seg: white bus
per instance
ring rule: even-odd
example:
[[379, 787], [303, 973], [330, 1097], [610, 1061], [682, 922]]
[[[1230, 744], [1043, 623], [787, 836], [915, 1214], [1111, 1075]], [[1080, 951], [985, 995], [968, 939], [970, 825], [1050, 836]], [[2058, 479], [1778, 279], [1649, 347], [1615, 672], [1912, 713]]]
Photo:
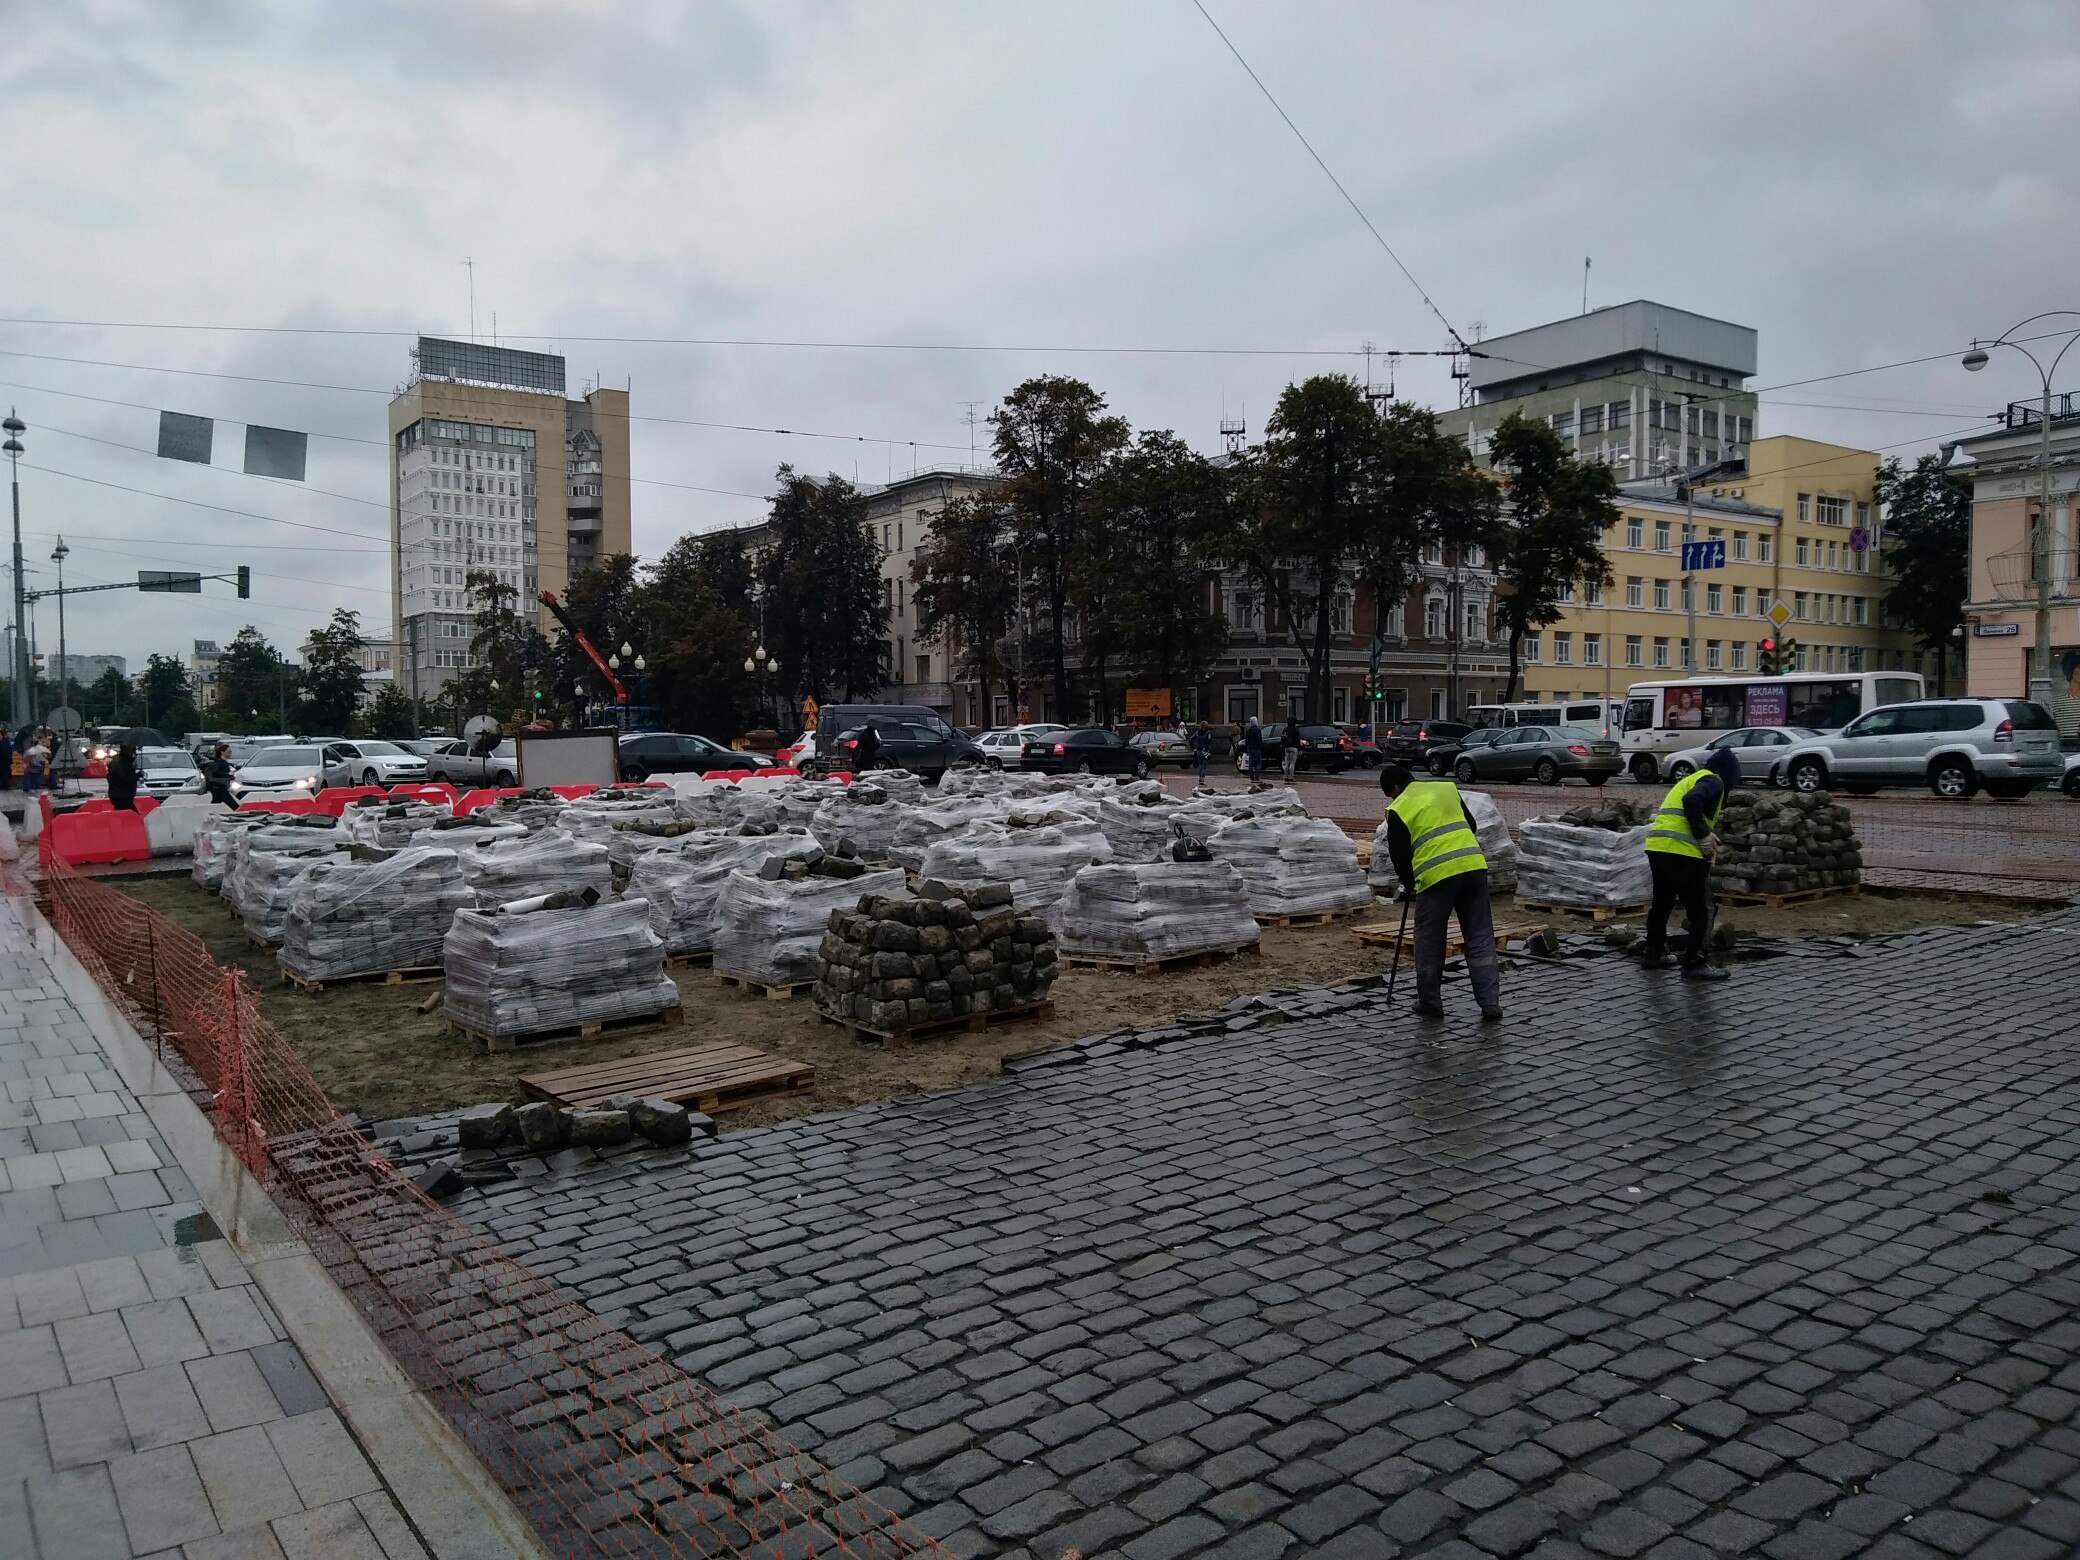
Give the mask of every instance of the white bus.
[[1626, 708], [1622, 701], [1585, 698], [1547, 703], [1529, 702], [1471, 706], [1468, 712], [1469, 723], [1477, 729], [1531, 725], [1555, 726], [1563, 724], [1585, 725], [1600, 729], [1604, 735], [1616, 736]]
[[1794, 673], [1685, 679], [1629, 685], [1621, 741], [1630, 774], [1643, 784], [1659, 779], [1661, 756], [1707, 743], [1715, 733], [1746, 727], [1801, 727], [1834, 732], [1873, 708], [1925, 697], [1921, 675], [1896, 671], [1834, 674]]

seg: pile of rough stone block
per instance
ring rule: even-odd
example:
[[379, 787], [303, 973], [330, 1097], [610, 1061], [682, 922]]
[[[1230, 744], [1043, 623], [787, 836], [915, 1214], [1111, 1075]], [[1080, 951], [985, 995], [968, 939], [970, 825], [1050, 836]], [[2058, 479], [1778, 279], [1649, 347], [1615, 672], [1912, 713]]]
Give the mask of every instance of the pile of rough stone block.
[[1848, 809], [1825, 793], [1735, 791], [1727, 798], [1717, 831], [1722, 848], [1711, 870], [1713, 888], [1729, 893], [1786, 894], [1822, 888], [1848, 888], [1861, 883], [1862, 854]]
[[539, 1100], [516, 1107], [502, 1103], [481, 1105], [464, 1110], [457, 1119], [458, 1146], [463, 1149], [503, 1149], [545, 1154], [568, 1146], [602, 1148], [617, 1146], [637, 1140], [665, 1146], [688, 1144], [698, 1131], [704, 1138], [714, 1136], [714, 1124], [709, 1118], [670, 1101], [630, 1097], [615, 1097], [602, 1106], [570, 1108]]
[[1028, 1007], [1044, 999], [1060, 970], [1056, 941], [1043, 917], [1013, 908], [1009, 886], [999, 883], [961, 887], [927, 879], [918, 898], [876, 894], [862, 895], [854, 908], [832, 910], [819, 950], [816, 998], [834, 1017], [891, 1035], [925, 1024]]

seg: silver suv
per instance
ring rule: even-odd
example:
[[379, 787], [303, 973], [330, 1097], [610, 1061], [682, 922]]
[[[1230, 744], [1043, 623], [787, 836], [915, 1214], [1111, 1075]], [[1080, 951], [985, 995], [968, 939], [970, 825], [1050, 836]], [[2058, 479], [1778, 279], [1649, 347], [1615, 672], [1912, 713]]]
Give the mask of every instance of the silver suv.
[[2060, 777], [2063, 762], [2055, 722], [2039, 704], [2021, 699], [1938, 699], [1888, 705], [1865, 714], [1836, 733], [1796, 744], [1782, 759], [1783, 771], [1796, 789], [1809, 792], [1838, 786], [1852, 794], [1872, 794], [1880, 788], [1926, 784], [1937, 796], [1964, 799], [1983, 786], [1995, 798], [2016, 798]]

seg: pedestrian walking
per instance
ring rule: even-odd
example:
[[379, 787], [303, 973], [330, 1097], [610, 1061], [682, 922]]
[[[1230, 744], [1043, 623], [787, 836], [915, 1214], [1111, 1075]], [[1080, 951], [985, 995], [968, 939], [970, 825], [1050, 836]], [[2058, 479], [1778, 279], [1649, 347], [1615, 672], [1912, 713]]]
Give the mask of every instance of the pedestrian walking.
[[1449, 921], [1456, 916], [1461, 933], [1468, 975], [1484, 1022], [1500, 1020], [1500, 965], [1494, 939], [1488, 865], [1455, 783], [1449, 780], [1417, 780], [1406, 766], [1390, 762], [1381, 768], [1380, 786], [1387, 801], [1388, 850], [1404, 894], [1413, 898], [1416, 923], [1414, 957], [1417, 1014], [1442, 1018], [1442, 978]]
[[1243, 735], [1243, 752], [1246, 771], [1252, 790], [1260, 786], [1264, 755], [1264, 733], [1258, 718], [1253, 715], [1248, 719]]
[[1283, 733], [1281, 760], [1283, 777], [1289, 781], [1295, 777], [1299, 761], [1301, 742], [1301, 728], [1297, 716], [1289, 714]]
[[139, 778], [136, 748], [129, 744], [122, 744], [109, 766], [107, 776], [107, 794], [114, 809], [134, 811]]
[[1671, 911], [1680, 902], [1688, 931], [1680, 963], [1685, 979], [1712, 981], [1728, 979], [1728, 971], [1709, 965], [1706, 948], [1712, 914], [1708, 871], [1719, 846], [1715, 831], [1726, 798], [1739, 778], [1738, 761], [1730, 750], [1722, 748], [1710, 751], [1704, 765], [1671, 785], [1650, 827], [1646, 845], [1652, 883], [1652, 900], [1647, 919], [1642, 964], [1647, 969], [1668, 968], [1667, 932]]
[[857, 770], [863, 772], [873, 769], [877, 764], [882, 740], [874, 724], [870, 719], [861, 730], [856, 740], [855, 753], [855, 766]]
[[232, 771], [229, 761], [229, 745], [224, 743], [217, 743], [202, 768], [207, 794], [210, 801], [236, 809], [239, 805], [231, 789]]
[[51, 759], [51, 751], [45, 734], [40, 731], [31, 736], [30, 744], [24, 753], [23, 791], [33, 793], [42, 791], [47, 784]]
[[1209, 722], [1200, 720], [1190, 739], [1190, 747], [1195, 759], [1198, 785], [1202, 788], [1208, 786], [1213, 749], [1213, 738]]

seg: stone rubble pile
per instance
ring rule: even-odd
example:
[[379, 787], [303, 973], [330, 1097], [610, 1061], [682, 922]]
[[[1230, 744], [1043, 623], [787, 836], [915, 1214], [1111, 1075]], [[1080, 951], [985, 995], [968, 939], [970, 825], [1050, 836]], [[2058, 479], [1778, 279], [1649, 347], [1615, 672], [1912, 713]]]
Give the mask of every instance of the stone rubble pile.
[[1278, 815], [1239, 818], [1213, 831], [1204, 844], [1211, 856], [1232, 866], [1241, 877], [1253, 915], [1289, 915], [1356, 910], [1373, 904], [1372, 888], [1357, 861], [1356, 844], [1340, 827], [1324, 819]]
[[1255, 946], [1259, 935], [1241, 875], [1227, 861], [1165, 861], [1095, 865], [1079, 871], [1052, 916], [1062, 952], [1068, 956], [1129, 961], [1161, 961], [1204, 952]]
[[650, 926], [648, 905], [638, 898], [582, 904], [575, 897], [552, 893], [543, 907], [513, 914], [495, 909], [456, 911], [443, 943], [444, 1011], [450, 1020], [484, 1036], [506, 1037], [666, 1012], [679, 1006], [679, 991], [665, 973], [663, 941]]
[[1057, 944], [1044, 918], [1014, 909], [1007, 886], [1000, 883], [964, 888], [927, 879], [918, 899], [872, 891], [828, 912], [816, 959], [816, 1000], [835, 1017], [891, 1035], [922, 1024], [1026, 1007], [1045, 999], [1059, 971]]
[[312, 981], [440, 965], [445, 937], [455, 912], [477, 902], [464, 881], [456, 851], [413, 847], [372, 863], [320, 861], [289, 884], [278, 963], [287, 972]]
[[1860, 884], [1863, 859], [1849, 809], [1825, 793], [1757, 792], [1736, 789], [1726, 800], [1717, 832], [1723, 846], [1710, 872], [1714, 888], [1730, 893], [1781, 894], [1820, 888], [1850, 887]]
[[770, 986], [809, 983], [817, 978], [820, 941], [833, 910], [853, 908], [863, 895], [899, 896], [907, 891], [903, 871], [887, 867], [861, 872], [859, 862], [835, 857], [812, 861], [805, 856], [787, 860], [769, 857], [755, 874], [738, 868], [727, 876], [719, 900], [713, 946], [714, 972]]

